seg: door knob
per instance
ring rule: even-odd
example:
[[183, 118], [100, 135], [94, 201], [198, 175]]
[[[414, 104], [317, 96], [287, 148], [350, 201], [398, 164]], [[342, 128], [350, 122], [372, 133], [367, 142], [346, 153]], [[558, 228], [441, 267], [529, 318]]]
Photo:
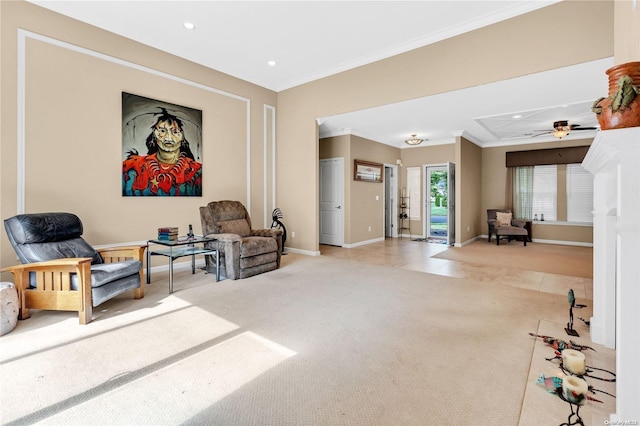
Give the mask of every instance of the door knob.
[[340, 209], [341, 209], [341, 206], [338, 206], [335, 208]]

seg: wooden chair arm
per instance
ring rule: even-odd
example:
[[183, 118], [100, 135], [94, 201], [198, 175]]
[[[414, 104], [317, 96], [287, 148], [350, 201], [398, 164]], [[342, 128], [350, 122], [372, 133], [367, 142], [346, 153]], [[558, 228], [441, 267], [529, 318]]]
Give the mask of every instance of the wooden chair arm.
[[[30, 309], [46, 309], [78, 311], [80, 324], [88, 324], [92, 318], [91, 291], [91, 258], [66, 258], [47, 261], [24, 264], [3, 268], [2, 271], [9, 271], [13, 273], [15, 286], [18, 291], [18, 296], [20, 305], [19, 314], [20, 319], [30, 318]], [[78, 281], [78, 291], [71, 291], [71, 274], [76, 274]], [[35, 282], [35, 288], [30, 289], [32, 284], [31, 275], [33, 271]]]
[[70, 268], [76, 268], [84, 263], [91, 262], [92, 258], [65, 258], [61, 259], [56, 259], [47, 261], [22, 264], [7, 267], [0, 269], [0, 272], [10, 272], [14, 273], [22, 271], [31, 271], [54, 270], [62, 269], [63, 270], [67, 270]]
[[147, 245], [137, 245], [135, 246], [124, 246], [108, 247], [97, 249], [96, 250], [102, 257], [106, 263], [116, 262], [124, 260], [130, 258], [138, 260], [143, 261], [144, 253], [147, 248]]

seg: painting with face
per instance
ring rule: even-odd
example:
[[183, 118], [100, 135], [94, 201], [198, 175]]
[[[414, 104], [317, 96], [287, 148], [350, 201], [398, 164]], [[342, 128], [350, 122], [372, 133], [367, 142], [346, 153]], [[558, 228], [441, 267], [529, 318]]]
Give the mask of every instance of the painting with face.
[[201, 130], [202, 111], [122, 92], [123, 137], [122, 196], [202, 196]]

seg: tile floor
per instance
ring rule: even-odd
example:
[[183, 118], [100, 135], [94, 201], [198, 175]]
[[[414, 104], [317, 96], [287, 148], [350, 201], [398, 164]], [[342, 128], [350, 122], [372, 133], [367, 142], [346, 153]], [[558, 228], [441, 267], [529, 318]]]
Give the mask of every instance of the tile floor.
[[[400, 268], [459, 278], [472, 278], [476, 280], [489, 281], [499, 284], [543, 292], [561, 294], [566, 295], [572, 288], [577, 299], [593, 299], [593, 279], [576, 276], [564, 275], [506, 267], [499, 267], [435, 258], [433, 256], [450, 248], [446, 245], [421, 241], [414, 241], [408, 238], [388, 238], [383, 242], [374, 243], [351, 248], [346, 248], [324, 245], [320, 246], [321, 255], [350, 259], [366, 263]], [[551, 245], [537, 243], [540, 247], [548, 246], [551, 250]], [[567, 250], [571, 250], [571, 246], [566, 246]], [[556, 251], [558, 246], [552, 246]], [[562, 261], [560, 256], [558, 261]]]

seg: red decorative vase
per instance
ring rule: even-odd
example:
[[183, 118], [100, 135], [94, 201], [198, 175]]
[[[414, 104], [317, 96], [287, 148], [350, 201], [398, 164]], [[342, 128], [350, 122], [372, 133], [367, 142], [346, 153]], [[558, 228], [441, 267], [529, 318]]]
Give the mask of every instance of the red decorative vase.
[[640, 126], [640, 62], [630, 62], [612, 67], [606, 71], [609, 79], [609, 96], [606, 98], [602, 98], [595, 102], [592, 109], [596, 114], [599, 123], [602, 130], [633, 127]]

